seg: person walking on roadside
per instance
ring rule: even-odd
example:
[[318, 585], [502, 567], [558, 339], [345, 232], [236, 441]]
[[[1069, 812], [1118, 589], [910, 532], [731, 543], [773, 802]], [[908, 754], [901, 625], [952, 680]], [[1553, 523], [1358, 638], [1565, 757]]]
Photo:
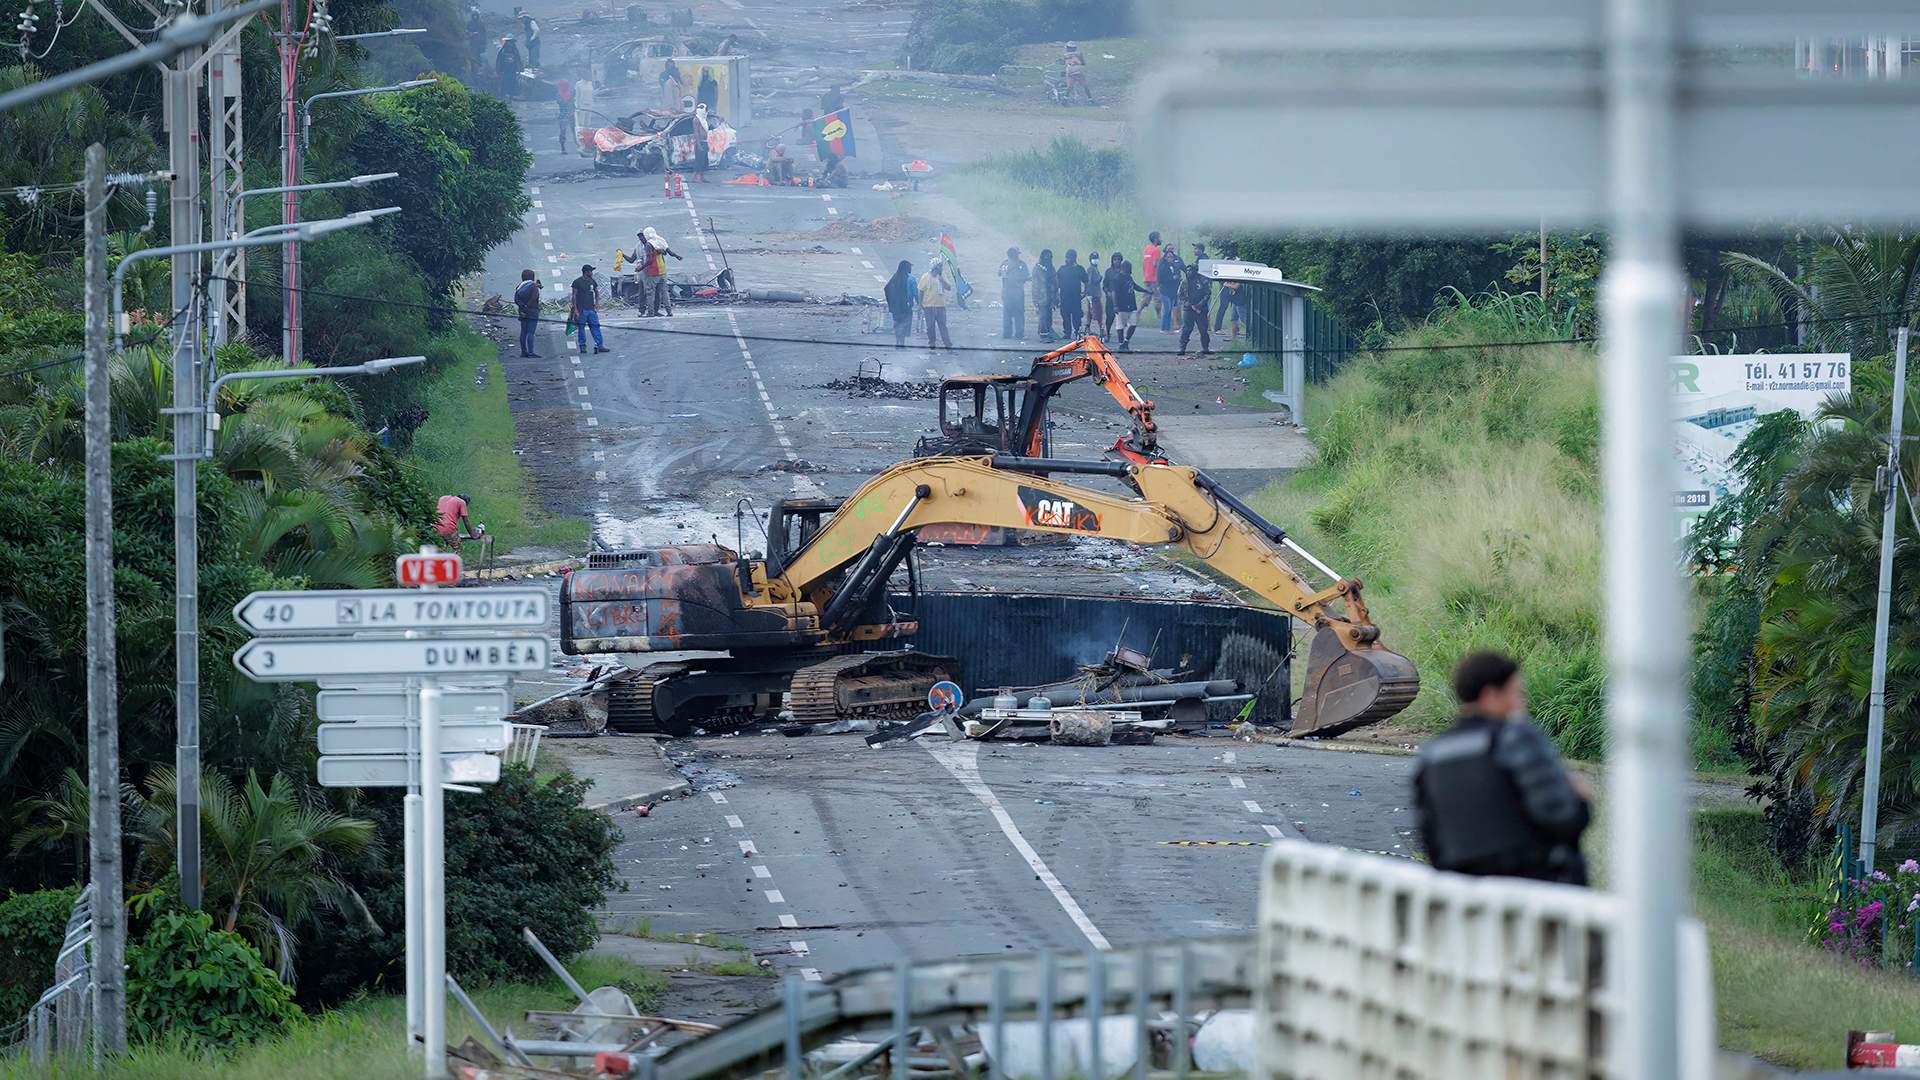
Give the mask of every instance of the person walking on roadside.
[[1064, 253], [1063, 264], [1057, 272], [1056, 279], [1058, 287], [1063, 338], [1069, 342], [1081, 336], [1081, 319], [1083, 314], [1084, 292], [1088, 283], [1087, 271], [1079, 264], [1079, 257], [1076, 249], [1069, 249]]
[[514, 302], [518, 313], [520, 328], [520, 356], [524, 358], [540, 358], [534, 351], [535, 334], [539, 322], [542, 285], [532, 269], [524, 269], [514, 295]]
[[1106, 309], [1102, 278], [1103, 269], [1098, 252], [1089, 250], [1086, 260], [1087, 283], [1083, 334], [1106, 336]]
[[1051, 249], [1042, 249], [1034, 268], [1032, 287], [1034, 304], [1038, 312], [1039, 324], [1039, 341], [1050, 342], [1054, 341], [1053, 320], [1058, 298], [1057, 272], [1053, 262], [1053, 253]]
[[669, 244], [652, 226], [643, 229], [639, 235], [641, 246], [640, 252], [642, 293], [642, 317], [672, 316], [672, 305], [665, 261], [669, 255], [677, 261], [683, 258], [670, 248]]
[[604, 354], [612, 351], [604, 346], [600, 321], [598, 314], [598, 284], [593, 275], [596, 268], [590, 264], [582, 265], [582, 273], [571, 284], [573, 321], [577, 327], [579, 352], [586, 352], [587, 335], [590, 328], [594, 344], [593, 353]]
[[1006, 258], [999, 270], [1002, 289], [1003, 323], [1002, 339], [1025, 342], [1025, 309], [1028, 283], [1032, 275], [1017, 246], [1008, 248]]
[[918, 284], [921, 308], [925, 323], [929, 350], [936, 348], [936, 337], [944, 342], [945, 348], [949, 349], [953, 347], [947, 323], [947, 302], [951, 294], [951, 289], [945, 278], [943, 264], [935, 260], [926, 274], [921, 277]]
[[1162, 310], [1162, 332], [1171, 333], [1178, 329], [1181, 319], [1179, 296], [1183, 282], [1184, 267], [1176, 251], [1169, 245], [1163, 245], [1157, 274]]
[[1213, 329], [1218, 334], [1227, 320], [1231, 317], [1231, 336], [1225, 340], [1231, 341], [1240, 339], [1242, 324], [1245, 320], [1246, 307], [1248, 298], [1246, 289], [1242, 282], [1227, 280], [1221, 282], [1221, 292]]
[[1200, 275], [1198, 266], [1187, 266], [1185, 270], [1184, 281], [1181, 288], [1182, 321], [1179, 346], [1179, 355], [1186, 355], [1192, 332], [1198, 328], [1201, 343], [1200, 355], [1204, 356], [1210, 354], [1210, 337], [1207, 323], [1209, 306], [1211, 298], [1211, 282]]
[[1084, 95], [1090, 104], [1097, 104], [1088, 84], [1085, 59], [1079, 50], [1076, 42], [1070, 41], [1066, 43], [1062, 60], [1066, 82], [1066, 101], [1071, 103], [1076, 89]]
[[1113, 330], [1122, 351], [1130, 351], [1130, 343], [1137, 327], [1138, 296], [1148, 291], [1134, 280], [1132, 267], [1119, 252], [1114, 252], [1103, 280], [1104, 291], [1108, 294], [1113, 321]]
[[515, 97], [519, 79], [519, 73], [523, 65], [521, 52], [511, 36], [503, 36], [500, 40], [499, 49], [495, 59], [497, 77], [502, 98], [511, 99]]
[[467, 43], [474, 69], [481, 69], [484, 65], [486, 42], [486, 28], [478, 7], [470, 7], [466, 28]]
[[906, 341], [912, 330], [913, 320], [914, 287], [911, 262], [901, 259], [894, 274], [887, 282], [884, 288], [884, 296], [892, 321], [892, 328], [897, 348], [904, 348]]
[[1142, 278], [1149, 293], [1149, 299], [1154, 307], [1156, 314], [1162, 314], [1162, 309], [1157, 274], [1162, 254], [1161, 239], [1159, 231], [1153, 231], [1148, 234], [1148, 242], [1143, 249], [1142, 260]]
[[1591, 818], [1586, 784], [1565, 769], [1550, 739], [1527, 717], [1524, 684], [1517, 662], [1503, 655], [1484, 651], [1464, 657], [1454, 671], [1453, 686], [1461, 710], [1454, 726], [1421, 747], [1412, 778], [1412, 803], [1424, 850], [1435, 869], [1473, 875], [1515, 877], [1585, 886], [1588, 872], [1578, 843]]
[[538, 22], [529, 12], [521, 11], [520, 18], [527, 66], [534, 69], [541, 68], [541, 30]]

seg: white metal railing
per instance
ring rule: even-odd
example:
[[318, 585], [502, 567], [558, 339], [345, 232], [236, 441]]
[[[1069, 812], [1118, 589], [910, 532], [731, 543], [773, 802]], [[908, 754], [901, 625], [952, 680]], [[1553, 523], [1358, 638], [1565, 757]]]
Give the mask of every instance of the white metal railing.
[[504, 761], [509, 764], [518, 764], [531, 768], [534, 764], [540, 742], [546, 729], [543, 724], [512, 724], [512, 740], [504, 756]]
[[[1624, 920], [1617, 895], [1583, 888], [1504, 878], [1477, 878], [1437, 871], [1423, 864], [1314, 844], [1281, 843], [1268, 856], [1260, 899], [1256, 1037], [1262, 1078], [1341, 1076], [1445, 1077], [1576, 1076], [1599, 1080], [1627, 1077], [1619, 1053], [1623, 999], [1619, 939]], [[1715, 1025], [1705, 934], [1698, 921], [1686, 920], [1680, 931], [1681, 1076], [1714, 1075]]]

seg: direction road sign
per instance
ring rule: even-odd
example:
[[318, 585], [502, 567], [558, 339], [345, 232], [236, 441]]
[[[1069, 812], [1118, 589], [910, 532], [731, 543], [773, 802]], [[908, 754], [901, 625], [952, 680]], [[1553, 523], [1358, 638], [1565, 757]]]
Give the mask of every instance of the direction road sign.
[[[403, 722], [418, 719], [417, 690], [402, 688], [322, 690], [317, 695], [317, 714], [321, 721]], [[504, 689], [443, 689], [440, 696], [442, 721], [451, 723], [466, 720], [499, 720], [511, 712], [511, 697]]]
[[232, 656], [235, 667], [255, 681], [311, 681], [320, 676], [369, 675], [430, 675], [543, 670], [549, 663], [549, 641], [543, 635], [455, 639], [275, 638], [251, 640]]
[[[1189, 220], [1266, 227], [1481, 228], [1597, 225], [1607, 218], [1607, 141], [1600, 87], [1591, 73], [1517, 69], [1493, 72], [1337, 70], [1236, 79], [1233, 94], [1221, 95], [1219, 78], [1176, 75], [1143, 92], [1142, 143], [1158, 149], [1143, 162], [1151, 188], [1168, 193], [1173, 210]], [[1920, 80], [1809, 81], [1697, 71], [1683, 74], [1675, 125], [1677, 208], [1690, 225], [1749, 228], [1755, 220], [1802, 220], [1817, 190], [1820, 219], [1869, 223], [1906, 221], [1920, 215], [1911, 196], [1911, 177], [1920, 174], [1920, 141], [1887, 139], [1887, 133], [1920, 127]], [[1284, 132], [1275, 139], [1219, 140], [1221, 129]], [[1867, 145], [1874, 146], [1875, 168], [1835, 169]]]
[[[1164, 45], [1197, 45], [1222, 49], [1277, 48], [1301, 51], [1388, 47], [1396, 53], [1447, 48], [1562, 50], [1598, 48], [1605, 28], [1606, 6], [1593, 0], [1478, 0], [1471, 4], [1441, 0], [1257, 0], [1160, 0], [1146, 5], [1149, 38]], [[1690, 47], [1724, 44], [1788, 45], [1797, 37], [1837, 38], [1914, 32], [1920, 25], [1912, 0], [1844, 0], [1815, 4], [1800, 0], [1678, 0], [1677, 36]]]
[[[407, 754], [417, 751], [417, 724], [404, 722], [321, 723], [318, 728], [318, 748], [323, 755]], [[512, 725], [502, 721], [443, 722], [439, 730], [441, 754], [505, 751], [512, 742]]]
[[266, 634], [308, 632], [429, 629], [452, 630], [542, 628], [549, 622], [550, 594], [541, 588], [479, 588], [455, 590], [386, 589], [382, 590], [273, 591], [251, 593], [233, 609], [235, 621], [253, 632]]
[[396, 560], [396, 580], [403, 585], [442, 585], [457, 584], [461, 579], [462, 565], [460, 555], [453, 553], [424, 553], [400, 555]]
[[[320, 785], [328, 787], [405, 787], [416, 781], [418, 773], [410, 756], [398, 755], [365, 755], [323, 756], [318, 760], [317, 775]], [[442, 754], [442, 780], [447, 783], [493, 783], [499, 780], [501, 759], [490, 754]]]

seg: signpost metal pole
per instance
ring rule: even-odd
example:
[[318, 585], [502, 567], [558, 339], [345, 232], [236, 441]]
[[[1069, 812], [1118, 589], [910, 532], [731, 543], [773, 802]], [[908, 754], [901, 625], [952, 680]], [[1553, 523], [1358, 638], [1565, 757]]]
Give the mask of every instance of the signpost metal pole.
[[1881, 777], [1886, 701], [1886, 672], [1893, 575], [1893, 561], [1898, 502], [1901, 496], [1901, 468], [1907, 354], [1909, 331], [1905, 326], [1898, 329], [1889, 441], [1882, 484], [1885, 500], [1882, 523], [1865, 768], [1858, 853], [1863, 873], [1873, 872], [1877, 840], [1878, 801]]
[[117, 702], [116, 614], [114, 605], [111, 476], [111, 419], [107, 271], [107, 217], [106, 152], [101, 143], [87, 147], [84, 195], [85, 233], [85, 543], [87, 614], [89, 847], [90, 879], [94, 891], [93, 1044], [95, 1066], [126, 1049], [123, 900]]
[[423, 1002], [424, 986], [421, 971], [424, 959], [421, 937], [423, 925], [421, 886], [422, 797], [417, 785], [404, 798], [404, 871], [406, 990], [409, 1051], [417, 1056], [423, 1053]]
[[445, 870], [444, 865], [444, 795], [438, 733], [440, 706], [436, 679], [423, 679], [420, 694], [420, 772], [422, 819], [421, 893], [423, 906], [422, 961], [420, 991], [422, 997], [425, 1076], [430, 1080], [439, 1080], [446, 1072]]
[[1607, 10], [1605, 49], [1605, 135], [1612, 248], [1602, 282], [1603, 378], [1604, 577], [1609, 604], [1606, 632], [1611, 757], [1609, 805], [1617, 891], [1624, 901], [1623, 1000], [1634, 1004], [1625, 1014], [1621, 1073], [1647, 1080], [1669, 1080], [1679, 1075], [1678, 922], [1684, 913], [1690, 831], [1684, 793], [1686, 620], [1674, 538], [1669, 358], [1680, 346], [1686, 282], [1680, 270], [1675, 201], [1675, 14], [1672, 0], [1611, 0]]

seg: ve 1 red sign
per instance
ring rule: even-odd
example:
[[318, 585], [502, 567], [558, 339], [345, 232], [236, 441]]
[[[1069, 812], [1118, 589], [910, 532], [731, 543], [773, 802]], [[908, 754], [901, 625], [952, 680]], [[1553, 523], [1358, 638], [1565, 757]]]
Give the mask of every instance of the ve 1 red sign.
[[447, 585], [460, 583], [462, 572], [462, 562], [458, 553], [420, 553], [399, 556], [396, 561], [396, 580], [402, 586]]

